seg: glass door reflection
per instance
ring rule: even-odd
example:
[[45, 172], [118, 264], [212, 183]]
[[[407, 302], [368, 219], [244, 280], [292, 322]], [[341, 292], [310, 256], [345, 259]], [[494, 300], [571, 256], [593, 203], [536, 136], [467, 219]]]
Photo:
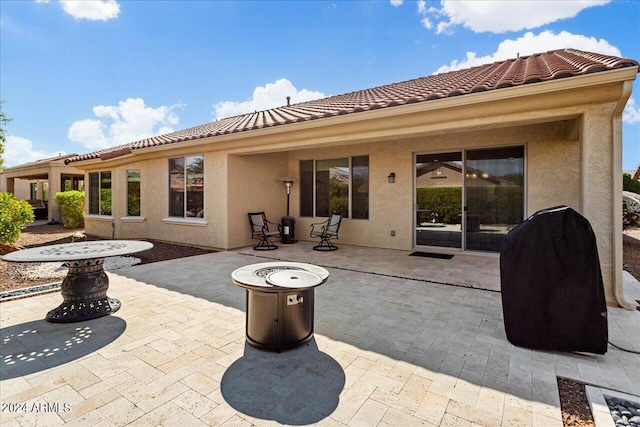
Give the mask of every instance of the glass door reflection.
[[466, 249], [471, 250], [499, 252], [503, 241], [509, 231], [524, 219], [524, 146], [495, 149], [471, 150], [466, 152], [465, 170], [466, 218]]
[[462, 248], [462, 233], [461, 229], [462, 209], [462, 189], [463, 181], [462, 152], [453, 152], [449, 153], [416, 155], [416, 187], [415, 192], [416, 214], [415, 242], [416, 246], [429, 246], [455, 248]]

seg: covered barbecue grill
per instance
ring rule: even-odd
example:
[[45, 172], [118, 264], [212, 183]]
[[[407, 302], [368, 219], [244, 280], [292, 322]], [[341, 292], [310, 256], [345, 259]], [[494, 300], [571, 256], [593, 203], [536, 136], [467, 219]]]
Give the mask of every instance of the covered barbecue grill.
[[508, 233], [503, 245], [500, 258], [501, 287], [505, 328], [508, 341], [517, 346], [537, 349], [566, 351], [579, 351], [603, 354], [607, 351], [608, 332], [607, 325], [607, 313], [603, 283], [594, 232], [586, 218], [566, 205], [540, 210]]

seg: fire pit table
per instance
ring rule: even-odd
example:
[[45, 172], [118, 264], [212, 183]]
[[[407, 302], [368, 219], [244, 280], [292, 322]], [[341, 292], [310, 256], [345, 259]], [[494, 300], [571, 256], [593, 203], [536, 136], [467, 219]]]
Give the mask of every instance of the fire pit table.
[[328, 271], [321, 267], [309, 264], [289, 262], [268, 262], [244, 266], [234, 271], [231, 276], [234, 284], [246, 289], [246, 341], [256, 348], [279, 351], [300, 345], [310, 340], [313, 336], [314, 314], [314, 288], [326, 282], [329, 276]]
[[43, 246], [13, 252], [3, 256], [3, 260], [11, 262], [64, 262], [68, 269], [67, 275], [62, 282], [61, 289], [63, 300], [61, 305], [47, 313], [46, 318], [49, 322], [66, 323], [88, 320], [104, 316], [117, 311], [121, 305], [120, 301], [107, 296], [109, 281], [107, 276], [103, 269], [103, 262], [106, 257], [129, 254], [147, 250], [152, 248], [153, 244], [149, 242], [128, 240], [103, 240]]

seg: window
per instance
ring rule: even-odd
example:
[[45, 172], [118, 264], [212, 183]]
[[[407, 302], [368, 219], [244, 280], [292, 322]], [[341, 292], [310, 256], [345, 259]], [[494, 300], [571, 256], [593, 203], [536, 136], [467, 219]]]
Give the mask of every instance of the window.
[[89, 173], [89, 214], [98, 215], [112, 215], [111, 182], [111, 171], [104, 171], [102, 172], [95, 172]]
[[300, 162], [301, 192], [300, 207], [300, 216], [315, 216], [326, 217], [333, 213], [339, 213], [348, 218], [357, 219], [368, 219], [369, 193], [369, 156], [359, 156], [357, 157], [321, 160], [306, 160]]
[[204, 156], [193, 156], [195, 157], [174, 158], [169, 160], [169, 217], [203, 218], [204, 214]]
[[30, 183], [30, 199], [35, 200], [33, 199], [38, 199], [38, 183]]
[[68, 191], [75, 190], [84, 191], [84, 176], [64, 176], [64, 174], [61, 178], [61, 185], [62, 191]]
[[141, 209], [140, 208], [140, 192], [141, 186], [140, 171], [128, 170], [127, 173], [127, 216], [140, 216]]

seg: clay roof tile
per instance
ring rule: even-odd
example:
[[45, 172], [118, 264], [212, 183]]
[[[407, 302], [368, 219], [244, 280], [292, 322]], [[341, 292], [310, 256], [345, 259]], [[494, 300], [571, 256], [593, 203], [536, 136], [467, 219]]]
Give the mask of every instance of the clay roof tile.
[[638, 67], [638, 62], [630, 59], [572, 49], [561, 49], [492, 63], [461, 70], [438, 74], [305, 102], [226, 118], [198, 126], [82, 155], [78, 155], [65, 160], [66, 163], [99, 158], [105, 153], [124, 152], [128, 149], [132, 151], [157, 146], [257, 129], [368, 111], [415, 103], [428, 102], [451, 97], [512, 87], [628, 67]]

